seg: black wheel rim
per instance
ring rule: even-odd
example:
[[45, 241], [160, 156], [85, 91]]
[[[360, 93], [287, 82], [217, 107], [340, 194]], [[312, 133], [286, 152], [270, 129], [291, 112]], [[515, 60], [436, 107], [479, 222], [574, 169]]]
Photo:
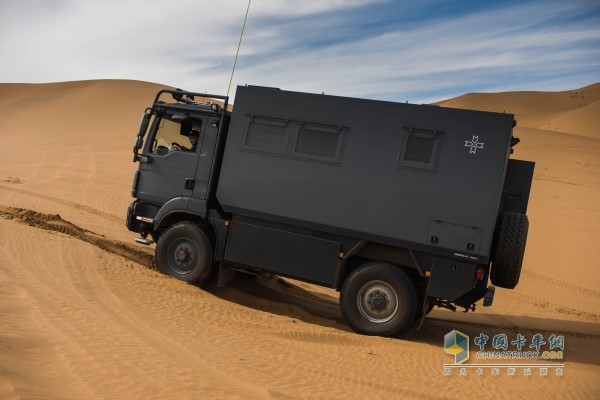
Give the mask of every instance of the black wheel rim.
[[190, 241], [186, 239], [178, 239], [170, 245], [168, 253], [169, 257], [168, 256], [169, 265], [174, 272], [181, 275], [185, 275], [190, 273], [195, 269], [198, 259], [198, 252], [194, 244]]

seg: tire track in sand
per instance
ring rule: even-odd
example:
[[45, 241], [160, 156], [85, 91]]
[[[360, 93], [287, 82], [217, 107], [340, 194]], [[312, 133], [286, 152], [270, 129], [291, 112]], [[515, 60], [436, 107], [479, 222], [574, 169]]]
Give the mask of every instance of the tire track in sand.
[[589, 289], [567, 282], [556, 279], [531, 271], [523, 270], [522, 274], [530, 277], [536, 280], [574, 292], [580, 294], [586, 295], [597, 298], [600, 298], [600, 292], [595, 290]]
[[151, 269], [156, 269], [154, 256], [142, 250], [125, 243], [114, 240], [110, 240], [103, 237], [88, 230], [79, 227], [63, 219], [59, 214], [53, 215], [40, 213], [32, 210], [10, 207], [0, 207], [0, 216], [6, 219], [16, 221], [34, 227], [50, 231], [59, 232], [91, 244], [104, 250], [123, 257]]
[[0, 185], [0, 189], [10, 191], [21, 194], [23, 194], [40, 198], [71, 207], [75, 208], [111, 221], [121, 223], [123, 222], [123, 217], [121, 217], [86, 206], [81, 204], [56, 197], [33, 191], [26, 190], [18, 188], [11, 187], [4, 185]]

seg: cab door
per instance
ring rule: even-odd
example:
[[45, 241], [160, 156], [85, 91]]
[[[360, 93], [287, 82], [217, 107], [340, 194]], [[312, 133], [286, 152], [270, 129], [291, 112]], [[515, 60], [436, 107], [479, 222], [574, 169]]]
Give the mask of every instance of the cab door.
[[189, 139], [183, 131], [180, 123], [170, 119], [167, 115], [155, 117], [149, 137], [144, 146], [138, 171], [137, 194], [138, 198], [161, 206], [169, 201], [174, 200], [182, 202], [179, 207], [187, 208], [187, 201], [193, 194], [195, 183], [195, 177], [202, 144], [204, 136], [202, 120], [196, 119], [192, 121], [192, 128], [201, 132], [196, 150], [192, 151]]

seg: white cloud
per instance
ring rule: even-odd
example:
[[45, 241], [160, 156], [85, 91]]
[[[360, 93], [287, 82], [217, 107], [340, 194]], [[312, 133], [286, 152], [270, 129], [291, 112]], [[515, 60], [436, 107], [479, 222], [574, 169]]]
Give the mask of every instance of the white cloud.
[[[567, 7], [549, 7], [543, 10], [529, 6], [476, 14], [448, 21], [438, 21], [348, 43], [336, 45], [334, 53], [330, 48], [312, 50], [260, 66], [256, 65], [247, 71], [250, 76], [260, 76], [266, 68], [269, 79], [289, 83], [297, 90], [325, 91], [346, 95], [364, 95], [376, 97], [401, 99], [413, 95], [409, 100], [420, 102], [438, 100], [418, 93], [436, 88], [441, 90], [456, 87], [460, 95], [464, 87], [483, 79], [489, 80], [488, 85], [500, 90], [516, 89], [524, 82], [515, 78], [539, 78], [539, 74], [570, 70], [575, 71], [586, 62], [597, 69], [600, 65], [599, 53], [590, 54], [590, 44], [597, 49], [600, 42], [600, 29], [595, 27], [581, 28], [572, 26], [563, 28], [535, 26], [543, 22], [560, 16], [569, 11]], [[507, 74], [516, 80], [512, 88], [504, 82], [494, 85], [494, 80], [506, 79]], [[548, 80], [541, 85], [554, 84]], [[582, 42], [589, 45], [581, 47]], [[291, 70], [285, 66], [296, 67]]]
[[[600, 68], [600, 29], [590, 23], [581, 25], [568, 20], [560, 24], [554, 21], [564, 16], [581, 19], [587, 5], [577, 2], [528, 2], [488, 11], [467, 13], [455, 18], [417, 19], [411, 23], [382, 26], [377, 33], [361, 31], [357, 22], [381, 1], [357, 0], [345, 1], [253, 0], [234, 82], [273, 86], [296, 90], [419, 102], [439, 100], [440, 96], [457, 95], [474, 88], [493, 90], [515, 90], [530, 84], [541, 90], [566, 89], [600, 80], [593, 74]], [[122, 0], [97, 1], [87, 0], [3, 0], [0, 4], [0, 82], [39, 82], [107, 78], [147, 80], [199, 91], [222, 93], [226, 91], [247, 1], [231, 0], [218, 3], [194, 0], [162, 1]], [[408, 2], [402, 11], [410, 15], [415, 6]]]

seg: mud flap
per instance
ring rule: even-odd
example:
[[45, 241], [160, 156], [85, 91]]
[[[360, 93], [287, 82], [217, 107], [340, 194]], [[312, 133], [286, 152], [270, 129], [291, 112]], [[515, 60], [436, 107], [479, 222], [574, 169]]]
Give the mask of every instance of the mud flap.
[[420, 330], [424, 322], [427, 312], [429, 308], [429, 296], [425, 296], [425, 300], [424, 301], [421, 315], [419, 324], [418, 325], [417, 330]]
[[218, 280], [217, 287], [224, 287], [234, 279], [237, 273], [226, 265], [221, 263], [219, 265]]
[[495, 292], [495, 286], [491, 285], [487, 288], [486, 294], [484, 296], [483, 301], [483, 305], [484, 307], [488, 307], [492, 305]]

